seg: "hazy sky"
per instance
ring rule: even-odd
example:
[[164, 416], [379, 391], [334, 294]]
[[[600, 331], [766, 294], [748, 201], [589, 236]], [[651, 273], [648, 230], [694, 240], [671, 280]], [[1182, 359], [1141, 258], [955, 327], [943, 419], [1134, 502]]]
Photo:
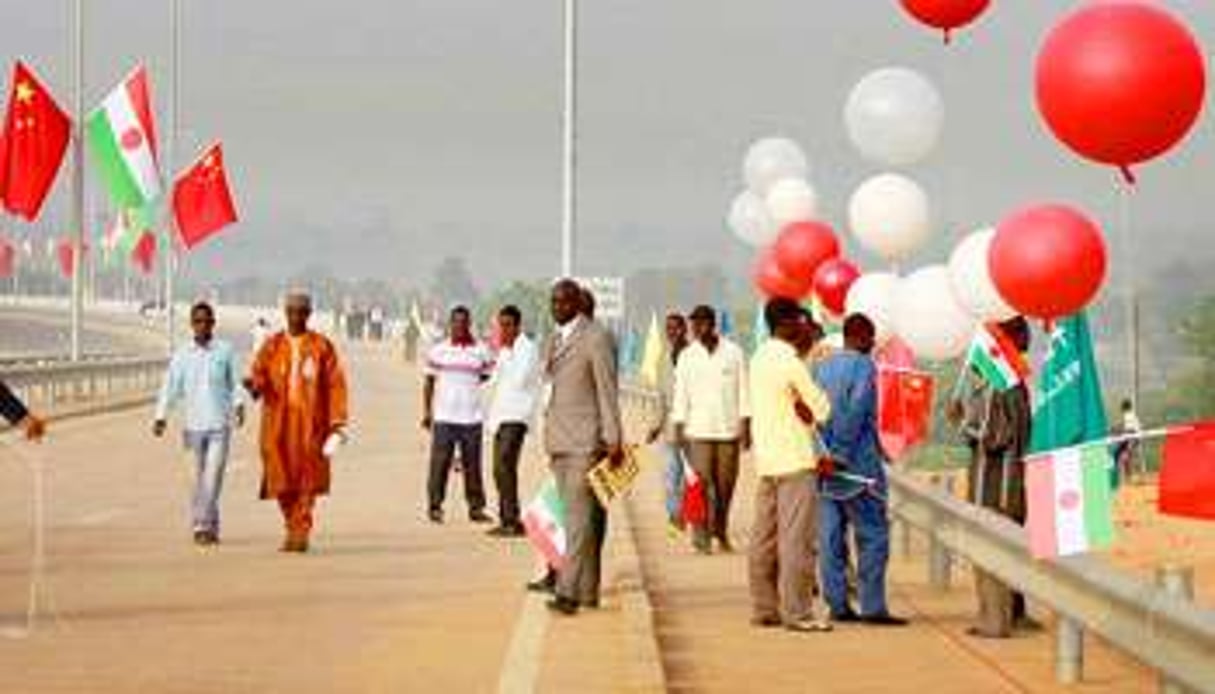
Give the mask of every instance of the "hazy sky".
[[[190, 158], [212, 138], [223, 138], [243, 222], [189, 259], [194, 276], [229, 276], [262, 271], [285, 273], [309, 264], [326, 265], [342, 275], [392, 277], [425, 284], [443, 254], [464, 254], [482, 282], [553, 274], [558, 262], [561, 67], [560, 0], [185, 0], [183, 144]], [[925, 185], [936, 207], [942, 241], [914, 263], [936, 262], [965, 229], [992, 222], [1019, 203], [1049, 199], [1075, 202], [1105, 223], [1116, 241], [1116, 180], [1112, 172], [1081, 162], [1052, 140], [1035, 113], [1031, 88], [1034, 54], [1050, 23], [1078, 1], [1002, 0], [950, 47], [903, 15], [895, 0], [582, 0], [579, 270], [616, 275], [642, 267], [721, 261], [734, 273], [744, 272], [751, 254], [723, 228], [723, 212], [741, 184], [739, 168], [747, 143], [780, 132], [805, 145], [830, 221], [841, 225], [849, 191], [876, 171], [853, 152], [840, 117], [847, 90], [870, 69], [898, 64], [924, 71], [944, 93], [948, 120], [943, 144], [927, 163], [908, 171]], [[1209, 248], [1215, 141], [1210, 108], [1180, 151], [1143, 169], [1133, 206], [1138, 250], [1160, 263], [1171, 254]], [[86, 100], [91, 107], [137, 60], [149, 63], [159, 109], [168, 105], [168, 0], [88, 0]], [[69, 97], [67, 0], [0, 0], [0, 44], [5, 58], [28, 57], [65, 104]], [[1215, 46], [1215, 5], [1209, 0], [1171, 0], [1165, 4], [1187, 20], [1207, 47]], [[62, 215], [62, 189], [53, 201]]]

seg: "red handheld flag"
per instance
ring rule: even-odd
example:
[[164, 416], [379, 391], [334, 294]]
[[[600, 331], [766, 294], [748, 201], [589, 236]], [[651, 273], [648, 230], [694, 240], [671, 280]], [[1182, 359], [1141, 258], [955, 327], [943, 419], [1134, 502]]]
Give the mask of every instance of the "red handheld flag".
[[1192, 518], [1215, 520], [1215, 420], [1195, 424], [1192, 428], [1168, 435], [1163, 447], [1163, 461], [1159, 477], [1158, 507], [1161, 513]]
[[934, 391], [934, 379], [930, 374], [882, 364], [878, 367], [879, 407], [878, 420], [879, 436], [884, 450], [893, 460], [898, 460], [911, 448], [927, 440], [930, 430]]
[[707, 523], [708, 517], [708, 510], [706, 500], [706, 492], [703, 481], [693, 468], [686, 462], [684, 462], [684, 489], [681, 504], [681, 514], [684, 522], [692, 526], [701, 526]]
[[224, 227], [236, 221], [237, 217], [224, 168], [221, 145], [217, 143], [210, 148], [199, 161], [176, 180], [173, 191], [173, 210], [178, 232], [186, 249], [191, 249]]
[[134, 264], [141, 270], [143, 274], [148, 275], [152, 273], [157, 248], [156, 235], [149, 231], [144, 231], [141, 235], [138, 241], [132, 250], [131, 258]]
[[0, 136], [0, 204], [11, 213], [32, 221], [36, 218], [60, 168], [70, 136], [71, 121], [29, 69], [19, 60], [14, 67], [8, 105], [3, 132]]

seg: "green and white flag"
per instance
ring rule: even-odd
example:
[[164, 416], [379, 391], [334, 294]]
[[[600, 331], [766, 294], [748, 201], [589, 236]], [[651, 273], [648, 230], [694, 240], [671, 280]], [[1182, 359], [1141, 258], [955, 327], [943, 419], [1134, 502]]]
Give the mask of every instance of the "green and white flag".
[[104, 102], [89, 114], [86, 126], [89, 147], [97, 163], [114, 207], [120, 209], [145, 208], [161, 194], [161, 180], [156, 149], [154, 124], [145, 69], [141, 65], [105, 98]]
[[1108, 436], [1108, 423], [1091, 336], [1086, 316], [1083, 312], [1061, 320], [1050, 334], [1050, 349], [1042, 368], [1035, 393], [1030, 450], [1035, 453], [1074, 446]]

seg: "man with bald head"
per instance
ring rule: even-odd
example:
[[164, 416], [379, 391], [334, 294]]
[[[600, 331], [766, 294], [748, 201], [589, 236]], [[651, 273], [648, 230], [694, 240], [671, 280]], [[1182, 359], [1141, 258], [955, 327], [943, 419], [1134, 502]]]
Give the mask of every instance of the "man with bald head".
[[329, 459], [344, 436], [347, 419], [347, 391], [345, 377], [335, 348], [326, 337], [307, 328], [313, 305], [308, 294], [296, 293], [288, 296], [285, 305], [286, 330], [270, 337], [258, 352], [251, 374], [245, 384], [251, 395], [263, 402], [260, 444], [263, 468], [260, 498], [278, 500], [286, 533], [281, 552], [307, 552], [315, 497], [328, 494], [330, 482]]

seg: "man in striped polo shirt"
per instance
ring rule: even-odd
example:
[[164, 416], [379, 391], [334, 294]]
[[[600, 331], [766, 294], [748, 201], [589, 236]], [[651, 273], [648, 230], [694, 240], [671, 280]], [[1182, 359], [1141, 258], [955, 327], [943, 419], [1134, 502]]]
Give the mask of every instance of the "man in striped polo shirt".
[[470, 312], [465, 306], [456, 306], [450, 313], [448, 338], [432, 346], [428, 352], [425, 373], [422, 427], [432, 433], [428, 490], [429, 504], [428, 515], [431, 522], [442, 523], [447, 482], [458, 446], [470, 521], [477, 523], [490, 523], [493, 519], [485, 512], [486, 498], [482, 480], [481, 460], [483, 411], [482, 385], [489, 377], [493, 364], [489, 349], [477, 341], [472, 333]]

